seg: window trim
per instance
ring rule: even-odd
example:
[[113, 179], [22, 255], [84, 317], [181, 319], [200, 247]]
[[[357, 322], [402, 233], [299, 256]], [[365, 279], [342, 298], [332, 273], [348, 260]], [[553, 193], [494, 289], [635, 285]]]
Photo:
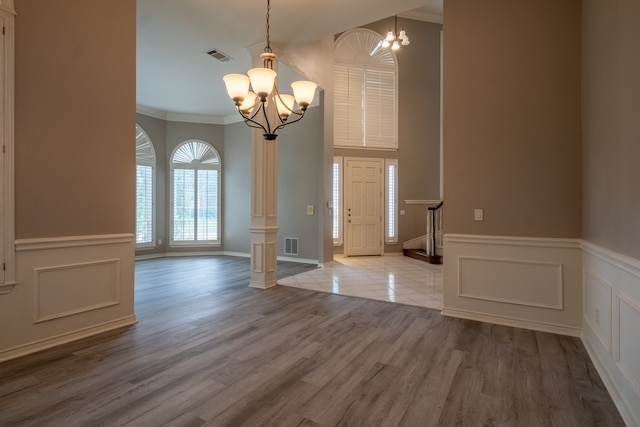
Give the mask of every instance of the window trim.
[[[222, 163], [220, 154], [213, 145], [203, 140], [197, 139], [189, 139], [178, 144], [172, 152], [169, 158], [170, 178], [169, 193], [169, 215], [170, 219], [169, 242], [169, 247], [189, 247], [218, 246], [222, 246], [222, 214], [221, 210], [222, 188]], [[217, 219], [217, 240], [197, 240], [197, 215], [195, 221], [194, 236], [194, 240], [174, 240], [175, 208], [174, 190], [175, 184], [174, 171], [177, 169], [195, 170], [195, 174], [196, 190], [197, 188], [197, 170], [213, 170], [217, 171], [217, 195], [216, 199]], [[211, 163], [206, 163], [196, 159], [192, 160], [190, 163], [180, 162], [174, 162], [174, 158], [181, 147], [192, 143], [204, 144], [210, 153], [214, 154], [216, 160]], [[199, 154], [205, 155], [204, 152]]]
[[[138, 243], [137, 240], [137, 217], [136, 220], [136, 234], [134, 240], [136, 249], [148, 249], [156, 247], [156, 187], [156, 156], [154, 147], [152, 142], [148, 135], [140, 125], [136, 124], [136, 131], [141, 133], [145, 140], [149, 145], [149, 150], [147, 150], [143, 153], [136, 150], [136, 177], [137, 175], [137, 167], [140, 166], [151, 167], [151, 191], [152, 195], [151, 218], [151, 241]], [[136, 204], [136, 218], [137, 216], [137, 202]], [[136, 193], [137, 191], [137, 181], [136, 183]], [[136, 137], [136, 146], [138, 141]]]

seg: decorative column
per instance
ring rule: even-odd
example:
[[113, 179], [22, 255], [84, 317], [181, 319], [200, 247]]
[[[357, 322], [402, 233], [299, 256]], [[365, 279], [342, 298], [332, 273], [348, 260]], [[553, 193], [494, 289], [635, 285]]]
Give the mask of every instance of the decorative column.
[[[263, 130], [253, 128], [252, 133], [252, 168], [251, 191], [251, 221], [249, 230], [251, 239], [251, 266], [250, 287], [265, 289], [277, 285], [277, 234], [279, 229], [277, 221], [277, 213], [278, 201], [277, 197], [278, 183], [278, 138], [266, 139]], [[251, 53], [254, 60], [254, 66], [262, 66], [262, 59], [260, 59], [260, 52], [255, 45], [255, 51]], [[272, 124], [277, 121], [277, 114], [274, 108], [268, 108], [267, 113]], [[273, 61], [273, 70], [277, 72], [277, 61]]]
[[264, 289], [275, 286], [277, 282], [277, 235], [279, 228], [277, 224], [278, 150], [278, 139], [266, 140], [260, 130], [252, 130], [252, 178], [251, 201], [251, 223], [250, 227], [251, 243], [251, 271], [250, 286]]

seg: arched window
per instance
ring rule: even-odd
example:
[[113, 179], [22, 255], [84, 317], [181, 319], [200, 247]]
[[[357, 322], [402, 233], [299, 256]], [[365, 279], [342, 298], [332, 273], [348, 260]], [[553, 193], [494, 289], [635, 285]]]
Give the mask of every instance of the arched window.
[[334, 55], [334, 86], [335, 90], [334, 107], [334, 145], [340, 147], [360, 147], [378, 149], [397, 149], [397, 64], [394, 52], [387, 48], [382, 47], [383, 36], [371, 30], [360, 28], [345, 32], [336, 40]]
[[195, 140], [190, 140], [182, 143], [174, 151], [171, 157], [172, 205], [172, 232], [171, 243], [176, 245], [185, 244], [220, 244], [220, 158], [218, 152], [209, 144], [203, 141]]
[[136, 247], [154, 246], [154, 180], [156, 160], [154, 148], [148, 136], [140, 126], [136, 125]]

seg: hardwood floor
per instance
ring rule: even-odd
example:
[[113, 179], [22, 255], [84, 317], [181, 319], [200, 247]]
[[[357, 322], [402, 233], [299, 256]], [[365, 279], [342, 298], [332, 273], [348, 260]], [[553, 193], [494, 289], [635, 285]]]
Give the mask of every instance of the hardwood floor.
[[[339, 426], [620, 426], [624, 424], [578, 338], [574, 338], [444, 317], [430, 309], [280, 286], [266, 290], [249, 289], [249, 260], [235, 257], [161, 258], [136, 263], [136, 312], [139, 324], [0, 364], [0, 426]], [[306, 269], [304, 265], [281, 263], [278, 271], [283, 275]]]

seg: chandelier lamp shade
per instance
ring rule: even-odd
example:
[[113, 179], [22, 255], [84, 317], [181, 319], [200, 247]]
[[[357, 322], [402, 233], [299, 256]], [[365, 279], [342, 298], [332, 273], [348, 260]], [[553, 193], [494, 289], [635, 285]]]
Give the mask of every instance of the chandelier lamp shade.
[[398, 33], [398, 19], [396, 14], [394, 17], [395, 27], [393, 32], [390, 28], [387, 33], [387, 34], [382, 43], [382, 47], [386, 48], [391, 47], [392, 50], [397, 50], [401, 47], [399, 45], [406, 46], [410, 44], [409, 38], [404, 28]]
[[[253, 68], [245, 74], [227, 74], [223, 78], [228, 95], [234, 102], [239, 113], [248, 126], [264, 130], [264, 140], [275, 140], [277, 131], [285, 126], [296, 122], [302, 119], [308, 107], [313, 101], [317, 85], [310, 81], [296, 81], [291, 84], [293, 95], [281, 94], [277, 87], [277, 72], [272, 68], [276, 57], [270, 46], [270, 29], [269, 25], [270, 5], [270, 0], [267, 0], [266, 31], [267, 44], [263, 52], [260, 56], [264, 67]], [[275, 105], [277, 119], [271, 118], [268, 109]]]

